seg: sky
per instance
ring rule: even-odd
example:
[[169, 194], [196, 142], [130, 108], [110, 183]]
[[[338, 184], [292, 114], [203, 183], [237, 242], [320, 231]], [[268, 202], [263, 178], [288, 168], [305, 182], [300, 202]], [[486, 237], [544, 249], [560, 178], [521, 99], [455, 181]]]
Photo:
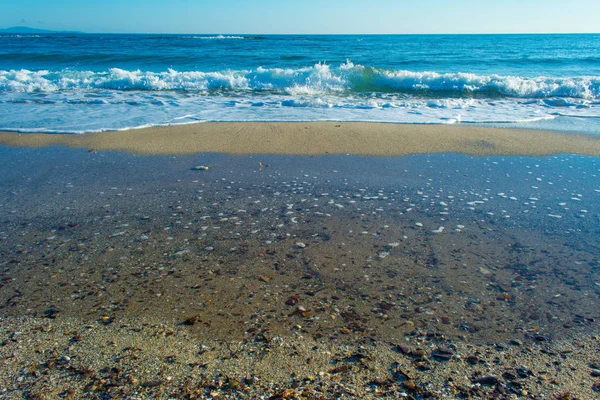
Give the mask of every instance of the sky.
[[383, 34], [442, 33], [582, 33], [600, 32], [600, 0], [379, 0], [373, 1], [359, 0], [130, 0], [0, 0], [0, 29], [18, 25], [51, 30], [74, 30], [92, 33], [151, 33], [276, 34], [310, 34], [361, 33]]

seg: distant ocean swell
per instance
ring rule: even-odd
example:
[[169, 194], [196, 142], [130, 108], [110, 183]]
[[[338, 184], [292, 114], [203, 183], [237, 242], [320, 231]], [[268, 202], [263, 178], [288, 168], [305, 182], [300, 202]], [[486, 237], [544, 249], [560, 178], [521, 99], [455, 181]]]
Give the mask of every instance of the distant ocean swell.
[[222, 93], [228, 91], [272, 92], [291, 95], [308, 95], [354, 93], [402, 93], [413, 96], [440, 97], [470, 97], [534, 99], [568, 98], [592, 101], [600, 99], [600, 76], [556, 77], [536, 77], [485, 75], [461, 73], [416, 72], [405, 70], [393, 70], [357, 65], [348, 62], [337, 66], [322, 64], [301, 68], [261, 68], [242, 70], [227, 70], [211, 72], [195, 71], [177, 71], [170, 69], [164, 72], [153, 72], [112, 68], [102, 72], [80, 71], [67, 69], [56, 71], [0, 70], [0, 92], [25, 93], [43, 93], [47, 92], [104, 90], [119, 91], [195, 91], [218, 90]]

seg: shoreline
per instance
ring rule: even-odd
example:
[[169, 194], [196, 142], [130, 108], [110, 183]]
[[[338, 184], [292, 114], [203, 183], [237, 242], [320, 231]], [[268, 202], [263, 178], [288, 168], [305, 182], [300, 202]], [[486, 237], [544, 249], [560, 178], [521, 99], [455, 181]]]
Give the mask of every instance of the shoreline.
[[220, 122], [144, 128], [124, 131], [96, 132], [82, 135], [33, 133], [0, 132], [0, 145], [12, 146], [41, 147], [62, 145], [81, 149], [123, 151], [140, 154], [169, 155], [203, 153], [307, 155], [342, 154], [377, 156], [399, 156], [412, 154], [457, 153], [472, 155], [494, 155], [543, 156], [555, 154], [574, 154], [600, 156], [600, 137], [584, 134], [565, 133], [554, 131], [455, 125], [420, 125], [377, 123], [297, 122]]

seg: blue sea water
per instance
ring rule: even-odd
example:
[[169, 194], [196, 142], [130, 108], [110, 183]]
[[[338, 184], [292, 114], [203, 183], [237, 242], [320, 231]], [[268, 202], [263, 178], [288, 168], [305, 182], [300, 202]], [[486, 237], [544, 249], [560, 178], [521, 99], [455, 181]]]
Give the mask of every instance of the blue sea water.
[[529, 127], [600, 133], [600, 35], [371, 35], [349, 36], [288, 35], [282, 36], [232, 35], [119, 35], [79, 34], [22, 35], [0, 34], [0, 130], [74, 133], [210, 121], [367, 121], [432, 124], [478, 124]]

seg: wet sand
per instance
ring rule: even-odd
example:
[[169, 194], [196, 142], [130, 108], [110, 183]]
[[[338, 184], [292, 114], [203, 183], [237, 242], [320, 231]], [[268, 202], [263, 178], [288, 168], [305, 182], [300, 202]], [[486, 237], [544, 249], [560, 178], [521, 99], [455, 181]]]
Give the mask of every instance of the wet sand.
[[565, 393], [585, 399], [598, 395], [600, 271], [599, 266], [600, 171], [599, 158], [570, 155], [543, 157], [476, 157], [453, 154], [416, 155], [403, 157], [244, 155], [204, 154], [164, 156], [59, 148], [0, 147], [0, 266], [2, 270], [0, 285], [0, 391], [5, 398], [91, 398], [122, 397], [161, 398], [253, 398], [260, 396], [279, 398], [390, 398], [547, 397]]
[[502, 129], [473, 126], [385, 124], [381, 123], [345, 123], [325, 122], [303, 123], [204, 123], [113, 132], [104, 132], [81, 135], [65, 134], [22, 134], [0, 131], [0, 144], [15, 146], [32, 146], [36, 147], [57, 145], [100, 150], [122, 150], [142, 154], [189, 154], [210, 152], [232, 154], [281, 154], [304, 155], [342, 154], [389, 156], [436, 153], [457, 153], [479, 155], [531, 155], [576, 154], [600, 156], [600, 137], [580, 134], [518, 129]]

